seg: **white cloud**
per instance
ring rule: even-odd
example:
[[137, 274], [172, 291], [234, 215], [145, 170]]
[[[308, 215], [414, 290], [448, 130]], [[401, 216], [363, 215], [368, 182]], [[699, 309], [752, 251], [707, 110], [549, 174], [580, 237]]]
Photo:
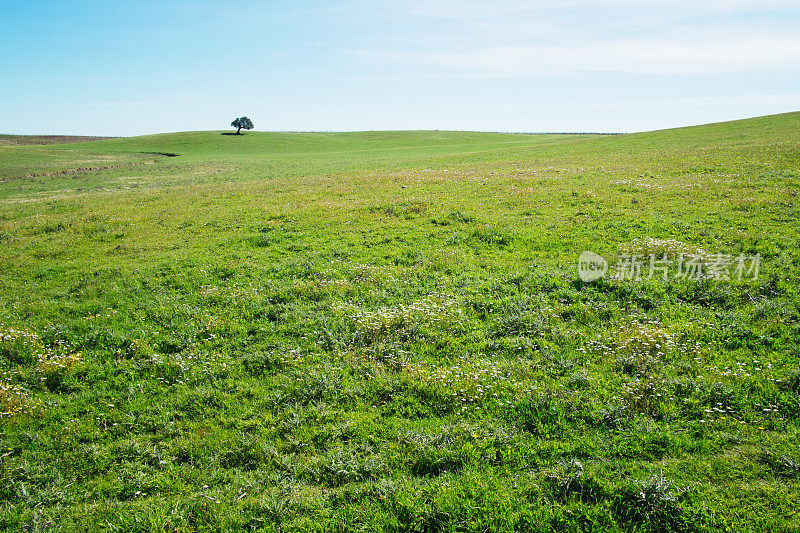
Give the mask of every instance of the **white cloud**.
[[800, 109], [800, 93], [787, 93], [783, 94], [757, 94], [729, 96], [678, 97], [672, 98], [595, 102], [579, 102], [554, 104], [491, 106], [476, 108], [475, 111], [539, 110], [599, 109], [625, 109], [648, 108], [743, 106], [786, 106], [787, 108]]
[[781, 69], [796, 70], [800, 62], [800, 35], [770, 36], [743, 36], [736, 35], [717, 38], [671, 39], [628, 39], [580, 42], [572, 44], [536, 44], [516, 46], [490, 46], [453, 48], [449, 50], [438, 50], [410, 52], [402, 50], [372, 49], [355, 51], [361, 58], [422, 66], [431, 66], [491, 76], [543, 76], [566, 75], [584, 72], [620, 72], [644, 74], [694, 74], [773, 71]]
[[395, 0], [387, 3], [418, 15], [441, 18], [465, 19], [527, 14], [543, 14], [561, 12], [591, 10], [596, 13], [614, 12], [663, 14], [671, 17], [688, 15], [697, 16], [732, 14], [752, 12], [770, 13], [779, 10], [796, 10], [798, 6], [796, 0], [644, 0], [511, 0], [488, 2], [481, 0], [438, 0], [434, 2], [427, 0]]
[[797, 0], [541, 0], [509, 0], [489, 3], [477, 0], [387, 0], [384, 5], [395, 7], [399, 17], [407, 16], [418, 23], [402, 25], [406, 30], [383, 45], [367, 45], [353, 53], [378, 65], [419, 67], [416, 72], [403, 72], [403, 76], [498, 77], [560, 76], [584, 72], [605, 72], [678, 75], [764, 72], [797, 72], [800, 67], [800, 29], [794, 23], [800, 12]]

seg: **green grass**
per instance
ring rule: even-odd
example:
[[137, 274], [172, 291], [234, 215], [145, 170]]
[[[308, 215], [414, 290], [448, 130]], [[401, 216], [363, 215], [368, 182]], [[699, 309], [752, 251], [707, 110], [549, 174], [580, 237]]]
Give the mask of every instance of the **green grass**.
[[[800, 529], [800, 328], [798, 187], [800, 183], [800, 112], [741, 121], [628, 135], [530, 135], [451, 132], [265, 133], [192, 132], [64, 144], [0, 144], [0, 401], [3, 413], [0, 447], [0, 527], [7, 530], [232, 531], [264, 530], [387, 531], [727, 531], [787, 531]], [[669, 246], [730, 254], [761, 254], [759, 280], [578, 281], [574, 265], [581, 250], [591, 250], [612, 259], [644, 238], [680, 241]]]

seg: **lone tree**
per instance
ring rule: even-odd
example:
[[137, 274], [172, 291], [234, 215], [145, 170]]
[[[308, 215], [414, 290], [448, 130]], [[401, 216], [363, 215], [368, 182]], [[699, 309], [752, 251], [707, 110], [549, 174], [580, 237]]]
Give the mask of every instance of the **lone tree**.
[[252, 122], [249, 118], [245, 117], [240, 117], [231, 122], [231, 126], [238, 128], [236, 134], [240, 134], [241, 129], [250, 130], [254, 127]]

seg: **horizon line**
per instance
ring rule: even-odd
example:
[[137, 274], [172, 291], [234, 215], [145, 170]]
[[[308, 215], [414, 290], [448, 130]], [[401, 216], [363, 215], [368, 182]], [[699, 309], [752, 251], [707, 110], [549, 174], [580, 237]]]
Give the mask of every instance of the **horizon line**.
[[[385, 129], [319, 130], [252, 130], [242, 134], [251, 133], [366, 133], [389, 132], [448, 132], [471, 133], [486, 133], [532, 135], [622, 135], [638, 133], [644, 133], [719, 124], [799, 113], [800, 109], [778, 113], [738, 118], [727, 120], [648, 130], [626, 131], [609, 131], [605, 132], [589, 131], [528, 131], [453, 129]], [[183, 133], [211, 133], [232, 131], [227, 129], [210, 129], [206, 130], [165, 131], [132, 135], [108, 135], [94, 134], [90, 135], [55, 133], [8, 133], [0, 132], [0, 136], [33, 137], [82, 137], [100, 139], [110, 139], [131, 138], [155, 135], [163, 135]]]

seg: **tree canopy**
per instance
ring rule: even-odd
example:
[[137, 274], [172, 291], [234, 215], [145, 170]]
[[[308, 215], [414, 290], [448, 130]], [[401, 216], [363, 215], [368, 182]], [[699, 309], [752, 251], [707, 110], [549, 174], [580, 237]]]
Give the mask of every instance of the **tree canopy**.
[[252, 121], [248, 117], [244, 116], [245, 117], [240, 117], [231, 122], [231, 126], [238, 128], [236, 134], [240, 134], [241, 129], [250, 130], [254, 128]]

